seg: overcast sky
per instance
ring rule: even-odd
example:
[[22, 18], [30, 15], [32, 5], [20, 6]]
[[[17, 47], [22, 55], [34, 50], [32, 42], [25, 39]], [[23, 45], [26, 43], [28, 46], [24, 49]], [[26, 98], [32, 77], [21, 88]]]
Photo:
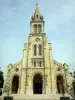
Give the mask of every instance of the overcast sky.
[[[6, 66], [11, 63], [13, 64], [17, 62], [22, 59], [23, 54], [23, 50], [24, 42], [25, 44], [28, 40], [28, 36], [30, 31], [30, 23], [31, 17], [34, 13], [36, 5], [36, 0], [0, 0], [0, 65], [3, 71], [5, 72], [6, 70]], [[51, 43], [52, 43], [52, 50], [53, 58], [57, 61], [61, 63], [66, 63], [69, 65], [70, 69], [70, 71], [74, 71], [75, 69], [75, 0], [38, 0], [39, 7], [42, 15], [44, 16], [45, 24], [45, 31], [47, 38], [48, 42]]]

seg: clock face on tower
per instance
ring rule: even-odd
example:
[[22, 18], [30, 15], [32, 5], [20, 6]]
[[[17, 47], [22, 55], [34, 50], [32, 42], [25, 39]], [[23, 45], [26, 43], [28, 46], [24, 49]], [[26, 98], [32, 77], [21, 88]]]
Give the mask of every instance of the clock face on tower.
[[39, 42], [41, 40], [38, 38], [36, 38], [36, 42]]

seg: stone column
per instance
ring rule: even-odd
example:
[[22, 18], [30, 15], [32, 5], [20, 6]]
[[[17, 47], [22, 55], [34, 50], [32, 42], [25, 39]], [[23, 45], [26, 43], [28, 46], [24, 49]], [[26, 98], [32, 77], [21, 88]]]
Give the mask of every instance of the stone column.
[[20, 93], [23, 94], [24, 94], [26, 83], [25, 84], [26, 80], [26, 77], [25, 72], [26, 74], [25, 68], [22, 68], [21, 71], [21, 82]]
[[27, 89], [26, 94], [31, 95], [33, 94], [33, 83], [31, 82], [33, 82], [30, 77], [31, 77], [31, 73], [30, 73], [26, 76], [28, 77], [27, 80], [28, 78], [27, 82], [28, 84], [27, 85]]

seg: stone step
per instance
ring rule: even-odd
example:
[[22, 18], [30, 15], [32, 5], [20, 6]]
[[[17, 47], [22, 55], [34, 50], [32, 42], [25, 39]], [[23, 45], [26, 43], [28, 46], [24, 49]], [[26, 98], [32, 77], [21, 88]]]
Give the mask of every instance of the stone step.
[[[36, 94], [31, 95], [23, 94], [13, 94], [10, 96], [13, 96], [14, 100], [60, 100], [60, 97], [62, 97], [62, 94], [49, 94], [51, 95], [43, 94], [38, 94], [40, 95]], [[71, 100], [73, 98], [68, 94], [66, 94], [64, 95], [70, 97]], [[2, 100], [4, 96], [5, 96], [7, 95], [3, 95], [3, 97], [2, 95], [0, 100]]]

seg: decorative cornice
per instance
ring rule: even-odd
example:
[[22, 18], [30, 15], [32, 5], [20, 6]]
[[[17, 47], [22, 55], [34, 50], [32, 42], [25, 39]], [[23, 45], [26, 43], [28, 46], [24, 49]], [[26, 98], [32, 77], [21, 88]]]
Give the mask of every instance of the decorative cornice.
[[22, 65], [23, 61], [24, 60], [22, 60], [18, 62], [13, 65], [14, 67], [18, 67], [18, 66]]
[[53, 63], [57, 65], [58, 66], [62, 67], [64, 65], [60, 63], [54, 60], [53, 59]]
[[47, 34], [45, 33], [30, 33], [29, 36], [45, 36]]
[[43, 22], [44, 25], [45, 22], [41, 20], [39, 21], [30, 21], [30, 24], [35, 23], [36, 23], [39, 22], [37, 23]]

